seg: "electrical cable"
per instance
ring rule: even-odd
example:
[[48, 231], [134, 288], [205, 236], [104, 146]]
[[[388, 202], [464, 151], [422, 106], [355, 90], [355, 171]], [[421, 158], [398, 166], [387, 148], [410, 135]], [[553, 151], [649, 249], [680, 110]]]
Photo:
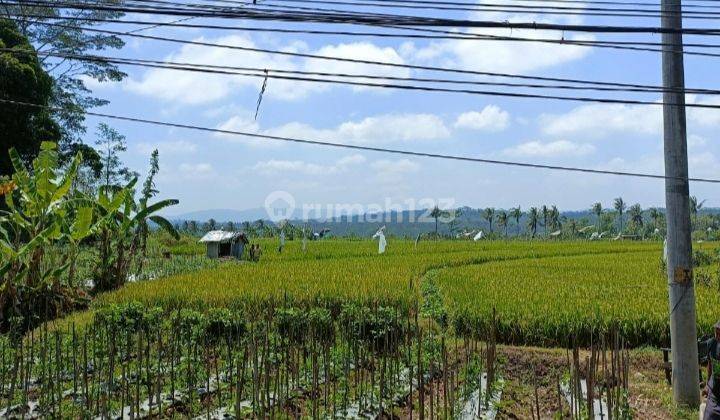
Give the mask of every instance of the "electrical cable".
[[[660, 86], [588, 81], [579, 81], [575, 79], [564, 79], [571, 83], [591, 83], [591, 86], [533, 84], [527, 83], [495, 82], [487, 82], [475, 80], [463, 80], [413, 77], [402, 77], [387, 75], [376, 75], [353, 73], [337, 73], [313, 71], [294, 70], [218, 65], [132, 58], [112, 57], [105, 56], [31, 51], [12, 48], [0, 48], [0, 51], [18, 54], [33, 54], [85, 61], [98, 62], [164, 69], [256, 77], [264, 77], [277, 78], [273, 73], [296, 75], [377, 80], [388, 80], [410, 82], [508, 87], [539, 89], [584, 90], [606, 92], [619, 92], [652, 93], [677, 92], [677, 89], [667, 89]], [[693, 88], [686, 88], [682, 91], [687, 94], [712, 95], [720, 95], [720, 90]], [[525, 76], [496, 74], [496, 77], [517, 77], [533, 79], [533, 76]], [[324, 79], [307, 79], [320, 82]], [[597, 86], [600, 84], [608, 86]]]
[[[510, 161], [431, 153], [357, 145], [272, 135], [231, 130], [205, 127], [195, 125], [175, 123], [102, 113], [88, 111], [87, 114], [103, 118], [154, 125], [231, 135], [286, 142], [337, 148], [375, 152], [458, 161], [517, 167], [595, 174], [666, 180], [671, 179], [694, 182], [720, 184], [720, 179], [688, 177], [671, 177], [663, 175], [634, 172], [617, 171], [565, 166], [539, 164], [526, 162]], [[0, 103], [54, 110], [60, 110], [60, 108], [6, 99], [0, 99]]]
[[[39, 7], [45, 7], [86, 10], [110, 11], [128, 13], [165, 14], [169, 15], [224, 18], [242, 18], [260, 20], [270, 20], [288, 22], [302, 22], [373, 25], [380, 24], [391, 24], [407, 26], [451, 27], [466, 28], [492, 28], [523, 29], [599, 33], [651, 33], [655, 34], [674, 33], [694, 35], [720, 36], [720, 29], [708, 28], [671, 28], [640, 26], [620, 26], [576, 24], [563, 24], [539, 22], [522, 22], [437, 18], [427, 18], [416, 16], [402, 16], [381, 18], [370, 16], [349, 16], [332, 13], [319, 14], [287, 13], [283, 12], [271, 13], [248, 9], [242, 11], [202, 13], [180, 9], [160, 8], [144, 8], [122, 7], [95, 5], [91, 6], [66, 2], [50, 4], [42, 1], [26, 0], [22, 2]], [[7, 2], [11, 4], [19, 3]]]

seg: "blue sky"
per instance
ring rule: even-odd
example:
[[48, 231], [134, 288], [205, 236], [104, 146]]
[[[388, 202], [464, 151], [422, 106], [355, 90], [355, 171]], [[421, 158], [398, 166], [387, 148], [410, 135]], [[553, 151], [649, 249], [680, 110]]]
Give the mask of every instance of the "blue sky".
[[[589, 104], [556, 101], [329, 86], [270, 79], [257, 121], [252, 119], [262, 79], [124, 66], [129, 78], [120, 83], [89, 84], [97, 95], [112, 101], [102, 112], [180, 123], [329, 141], [486, 158], [662, 174], [661, 107]], [[261, 207], [272, 191], [288, 191], [300, 203], [401, 203], [409, 199], [452, 199], [456, 205], [505, 207], [554, 204], [563, 209], [585, 209], [598, 200], [609, 206], [614, 197], [621, 196], [629, 203], [638, 202], [647, 207], [664, 205], [664, 186], [662, 181], [534, 170], [331, 149], [112, 121], [111, 125], [127, 136], [128, 151], [123, 158], [133, 169], [145, 173], [150, 151], [159, 148], [162, 169], [157, 184], [162, 196], [177, 198], [182, 202], [171, 213], [217, 208], [244, 209]], [[658, 54], [549, 44], [476, 41], [443, 41], [276, 34], [178, 28], [156, 28], [142, 33], [177, 38], [371, 60], [545, 76], [651, 84], [660, 84], [660, 58]], [[382, 75], [432, 77], [434, 73], [292, 58], [129, 38], [124, 49], [106, 55], [207, 64], [361, 73]], [[720, 111], [691, 109], [687, 112], [691, 176], [716, 178], [720, 176], [720, 149], [717, 144]], [[658, 25], [654, 19], [578, 18], [477, 13], [468, 16], [480, 19], [586, 23]], [[686, 86], [713, 88], [720, 68], [718, 59], [687, 56], [686, 61]], [[659, 36], [565, 34], [566, 39], [660, 40]], [[691, 192], [713, 206], [720, 206], [714, 185], [691, 184]], [[500, 30], [483, 33], [529, 37], [558, 38], [561, 33]], [[195, 19], [190, 22], [285, 27], [289, 24]], [[93, 141], [97, 118], [88, 118], [88, 143]], [[689, 102], [720, 103], [717, 98], [690, 96]], [[127, 15], [128, 19], [173, 20], [173, 18]], [[711, 26], [713, 21], [686, 21], [687, 26]], [[114, 29], [133, 30], [139, 25], [110, 25]], [[660, 95], [635, 95], [644, 100], [660, 100]]]

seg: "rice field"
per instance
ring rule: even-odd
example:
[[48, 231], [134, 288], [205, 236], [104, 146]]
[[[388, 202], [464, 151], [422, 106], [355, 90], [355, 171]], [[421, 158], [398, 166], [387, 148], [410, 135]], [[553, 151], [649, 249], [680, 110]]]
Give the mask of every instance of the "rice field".
[[[506, 344], [565, 345], [571, 336], [583, 344], [594, 330], [604, 331], [613, 326], [619, 328], [632, 346], [668, 344], [667, 319], [667, 294], [661, 258], [662, 244], [655, 242], [611, 242], [493, 241], [477, 243], [462, 241], [392, 241], [387, 253], [379, 256], [374, 242], [334, 240], [309, 243], [304, 252], [300, 241], [290, 241], [282, 253], [275, 251], [273, 240], [262, 240], [264, 255], [259, 263], [235, 263], [147, 282], [130, 284], [120, 290], [99, 297], [93, 307], [136, 302], [148, 307], [160, 307], [167, 311], [180, 308], [239, 307], [271, 304], [310, 307], [319, 305], [337, 310], [347, 303], [366, 305], [388, 305], [406, 308], [431, 299], [446, 323], [459, 335], [471, 334], [485, 329], [494, 308], [499, 320], [498, 340]], [[697, 244], [712, 258], [699, 271], [708, 273], [710, 284], [697, 286], [698, 318], [700, 329], [706, 331], [719, 317], [718, 280], [713, 280], [716, 243]]]
[[[592, 331], [607, 331], [615, 326], [631, 346], [653, 345], [665, 347], [669, 343], [667, 286], [657, 250], [600, 255], [582, 255], [524, 259], [453, 268], [437, 271], [431, 280], [437, 284], [456, 330], [483, 328], [494, 307], [499, 315], [499, 334], [506, 343], [551, 346], [567, 346], [572, 339], [587, 345]], [[714, 287], [700, 286], [696, 290], [699, 330], [709, 332], [720, 313], [720, 295], [716, 283]]]
[[[0, 417], [107, 418], [424, 418], [485, 418], [502, 409], [505, 369], [496, 344], [526, 344], [572, 348], [563, 366], [549, 374], [554, 416], [579, 416], [593, 409], [581, 387], [581, 381], [598, 381], [596, 397], [615, 418], [626, 418], [629, 410], [630, 347], [667, 343], [667, 297], [659, 242], [537, 242], [391, 241], [387, 254], [379, 255], [374, 242], [334, 240], [308, 243], [304, 250], [300, 242], [290, 241], [281, 254], [272, 240], [260, 240], [265, 253], [259, 262], [216, 261], [207, 266], [188, 263], [185, 273], [130, 283], [118, 290], [97, 297], [89, 310], [45, 325], [23, 337], [4, 336], [0, 341]], [[715, 243], [701, 244], [702, 280], [697, 287], [700, 330], [711, 326], [717, 316], [719, 283]], [[187, 242], [166, 262], [169, 274], [180, 270], [202, 250]], [[579, 353], [579, 347], [589, 349], [589, 360]], [[602, 384], [609, 370], [616, 380]], [[538, 401], [523, 400], [531, 409]]]

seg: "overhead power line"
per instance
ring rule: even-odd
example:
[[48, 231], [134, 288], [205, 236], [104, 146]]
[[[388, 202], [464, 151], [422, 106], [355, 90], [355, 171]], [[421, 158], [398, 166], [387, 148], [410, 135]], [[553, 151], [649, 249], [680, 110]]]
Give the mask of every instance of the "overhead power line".
[[[609, 92], [656, 93], [661, 93], [674, 90], [652, 85], [588, 81], [575, 79], [537, 78], [530, 76], [494, 73], [494, 77], [516, 78], [547, 81], [562, 81], [571, 84], [540, 84], [505, 82], [490, 82], [486, 81], [412, 77], [401, 77], [389, 75], [376, 75], [356, 73], [345, 73], [278, 69], [193, 63], [162, 60], [155, 60], [48, 52], [38, 52], [13, 48], [0, 48], [0, 51], [18, 54], [25, 54], [29, 53], [60, 58], [93, 62], [103, 62], [115, 64], [184, 71], [266, 78], [278, 78], [293, 77], [284, 75], [314, 76], [351, 79], [430, 83], [462, 85], [475, 85], [518, 88], [571, 90]], [[689, 94], [712, 95], [720, 95], [720, 90], [686, 88], [683, 93]], [[330, 80], [313, 78], [295, 77], [289, 80], [320, 82], [333, 82]], [[385, 87], [379, 85], [362, 83], [363, 86]], [[336, 83], [343, 83], [343, 80], [335, 80]]]
[[[614, 5], [626, 7], [631, 6], [646, 7], [658, 7], [658, 3], [650, 1], [628, 1], [606, 0], [511, 0], [515, 3], [524, 4], [532, 4], [536, 3], [545, 4], [560, 4], [583, 5], [599, 5], [612, 6]], [[448, 5], [471, 6], [479, 4], [473, 0], [465, 1], [431, 0], [388, 0], [386, 1], [419, 4], [443, 4]], [[712, 3], [718, 3], [718, 0], [683, 0], [682, 4], [683, 8], [716, 8]]]
[[[356, 15], [389, 18], [413, 18], [418, 16], [373, 12], [357, 7], [352, 10], [323, 7], [311, 7], [294, 5], [294, 3], [309, 4], [327, 4], [364, 6], [372, 2], [376, 3], [380, 0], [342, 0], [343, 3], [320, 0], [266, 0], [260, 5], [253, 5], [252, 10], [263, 11], [289, 11], [298, 10], [323, 13], [332, 12], [344, 16]], [[645, 18], [658, 18], [663, 16], [659, 10], [636, 9], [627, 9], [625, 10], [638, 12], [634, 14], [627, 13], [623, 14], [617, 13], [618, 9], [604, 9], [615, 13], [588, 13], [589, 8], [577, 7], [575, 12], [563, 13], [555, 13], [551, 10], [558, 8], [547, 6], [502, 5], [509, 7], [514, 7], [518, 9], [508, 9], [488, 8], [492, 5], [484, 3], [477, 3], [471, 6], [479, 9], [472, 11], [493, 12], [533, 15], [548, 14], [566, 14], [574, 16], [640, 17]], [[190, 3], [167, 0], [128, 0], [138, 4], [142, 7], [148, 4], [157, 4], [178, 7], [187, 10], [207, 11], [208, 9], [223, 12], [230, 11], [239, 6], [244, 6], [249, 3], [238, 0], [200, 0], [210, 3]], [[715, 7], [715, 11], [693, 11], [685, 12], [685, 16], [690, 16], [694, 19], [717, 19], [720, 14], [720, 9]], [[396, 0], [383, 0], [378, 7], [384, 7], [385, 4], [389, 5]], [[425, 10], [435, 10], [436, 3], [430, 6], [421, 6]], [[518, 8], [536, 8], [534, 9], [522, 10]], [[547, 7], [550, 11], [542, 10]], [[272, 4], [279, 1], [279, 4]]]
[[[181, 22], [185, 22], [196, 18], [191, 16], [179, 19], [168, 22], [153, 23], [149, 22], [144, 22], [141, 24], [146, 24], [150, 26], [147, 26], [128, 31], [126, 34], [131, 34], [152, 29], [157, 28], [163, 26], [173, 25], [177, 25], [181, 23]], [[89, 19], [83, 19], [87, 21]]]
[[[306, 139], [240, 131], [205, 127], [195, 125], [175, 123], [139, 118], [88, 111], [87, 114], [102, 118], [176, 128], [261, 139], [300, 144], [392, 154], [477, 163], [537, 169], [605, 175], [610, 175], [661, 180], [670, 179], [680, 179], [692, 182], [711, 183], [716, 184], [720, 183], [720, 179], [685, 177], [670, 177], [662, 175], [634, 172], [616, 171], [588, 168], [540, 164], [524, 162], [490, 159], [453, 155], [421, 152], [332, 142]], [[60, 110], [60, 108], [6, 99], [0, 99], [0, 103], [4, 103], [17, 106], [26, 106], [54, 110]]]
[[[619, 17], [659, 18], [663, 13], [658, 9], [624, 8], [590, 7], [543, 5], [525, 5], [494, 3], [478, 3], [474, 5], [459, 6], [435, 4], [416, 4], [406, 2], [367, 0], [268, 0], [269, 3], [292, 4], [296, 3], [377, 8], [406, 9], [428, 11], [484, 12], [501, 13], [517, 13], [541, 15], [576, 16]], [[683, 12], [683, 17], [687, 19], [717, 19], [720, 13], [716, 11], [697, 11], [691, 10]], [[211, 0], [218, 2], [222, 0]]]
[[[507, 77], [546, 81], [591, 84], [603, 86], [616, 86], [625, 87], [642, 86], [631, 84], [614, 82], [596, 81], [581, 79], [572, 79], [522, 75], [516, 74], [480, 71], [433, 66], [386, 62], [380, 61], [340, 57], [315, 54], [250, 47], [201, 41], [186, 40], [168, 37], [124, 32], [93, 28], [84, 28], [83, 30], [96, 33], [102, 33], [111, 35], [135, 37], [136, 38], [207, 47], [212, 47], [259, 53], [332, 61], [371, 65], [383, 67], [398, 68], [478, 76]], [[74, 28], [71, 26], [47, 22], [39, 22], [39, 24], [59, 27]]]
[[[616, 17], [661, 18], [662, 14], [659, 10], [639, 9], [600, 8], [557, 6], [548, 6], [516, 5], [489, 3], [477, 4], [471, 7], [442, 6], [434, 5], [398, 5], [390, 1], [366, 0], [341, 0], [337, 1], [319, 0], [266, 0], [262, 5], [252, 6], [255, 11], [267, 11], [272, 8], [283, 10], [308, 10], [325, 13], [330, 12], [341, 14], [357, 14], [388, 17], [416, 18], [420, 16], [379, 13], [370, 13], [362, 8], [409, 8], [417, 10], [430, 11], [436, 10], [445, 11], [455, 11], [505, 13], [519, 13], [537, 15]], [[187, 10], [205, 11], [210, 10], [221, 12], [230, 11], [239, 4], [246, 5], [247, 3], [234, 0], [203, 0], [212, 4], [198, 3], [189, 3], [165, 0], [131, 0], [125, 5], [133, 5], [138, 4], [141, 8], [149, 4], [154, 5], [158, 4], [177, 7]], [[714, 20], [720, 18], [720, 12], [714, 11], [689, 11], [684, 15], [689, 19], [697, 19]], [[355, 10], [336, 9], [325, 7], [305, 7], [293, 5], [299, 3], [306, 5], [331, 5], [348, 7], [352, 6]], [[228, 4], [233, 6], [224, 7], [219, 4]]]
[[[481, 76], [499, 75], [499, 73], [493, 73], [478, 71], [446, 68], [440, 67], [415, 65], [346, 58], [304, 53], [248, 47], [199, 41], [179, 40], [180, 39], [141, 34], [130, 34], [122, 32], [91, 28], [84, 28], [88, 31], [121, 36], [127, 36], [192, 45], [223, 48], [235, 50], [315, 59], [362, 64], [366, 64], [394, 68], [401, 68], [417, 70], [422, 70]], [[465, 93], [483, 94], [489, 96], [500, 96], [526, 98], [567, 100], [583, 102], [614, 103], [645, 105], [658, 105], [660, 103], [644, 101], [627, 101], [608, 99], [578, 98], [549, 95], [515, 94], [511, 93], [486, 91], [475, 91], [473, 92], [460, 92]], [[687, 107], [710, 108], [718, 108], [720, 105], [704, 104], [688, 104]], [[444, 91], [440, 89], [420, 88], [401, 86], [397, 89], [418, 90], [428, 90]], [[566, 81], [571, 79], [541, 78], [550, 81]], [[65, 25], [42, 22], [42, 24], [64, 27]], [[373, 84], [374, 87], [391, 87], [378, 84]], [[589, 81], [577, 81], [581, 83], [593, 83]], [[536, 80], [542, 80], [538, 76]], [[454, 90], [447, 90], [453, 93]]]
[[[406, 4], [393, 1], [363, 0], [343, 0], [339, 1], [317, 0], [267, 0], [259, 7], [255, 7], [256, 10], [266, 10], [272, 7], [287, 9], [343, 13], [368, 13], [361, 8], [405, 8], [426, 11], [447, 11], [509, 13], [518, 13], [538, 15], [579, 16], [657, 18], [663, 16], [659, 9], [615, 8], [601, 8], [585, 7], [516, 5], [493, 3], [480, 3], [472, 5], [458, 6], [445, 6], [436, 4], [428, 5]], [[213, 4], [185, 3], [162, 0], [132, 0], [143, 5], [147, 3], [169, 5], [186, 8], [190, 10], [205, 10], [209, 8], [220, 11], [227, 10], [218, 4], [227, 4], [231, 5], [244, 4], [236, 0], [203, 0]], [[687, 11], [684, 16], [689, 19], [699, 19], [712, 20], [720, 18], [720, 11]], [[343, 6], [347, 7], [353, 6], [355, 10], [295, 6], [293, 3]], [[391, 14], [372, 13], [373, 16], [400, 16]], [[279, 3], [281, 6], [276, 6], [272, 3]]]
[[[349, 16], [338, 13], [304, 13], [272, 12], [260, 11], [255, 8], [249, 9], [226, 11], [213, 11], [203, 12], [178, 8], [144, 8], [96, 5], [92, 5], [64, 2], [58, 2], [50, 4], [43, 1], [23, 0], [23, 4], [39, 7], [46, 7], [85, 10], [98, 10], [128, 13], [164, 14], [168, 15], [225, 18], [237, 18], [296, 22], [374, 25], [388, 25], [467, 28], [496, 28], [542, 30], [574, 32], [603, 33], [680, 33], [690, 35], [701, 35], [716, 36], [720, 35], [720, 29], [710, 28], [684, 28], [678, 29], [647, 26], [576, 25], [536, 22], [518, 22], [439, 18], [429, 18], [417, 16], [408, 16], [380, 17], [355, 15]], [[12, 5], [18, 5], [21, 3], [5, 2]]]
[[[393, 29], [408, 30], [420, 32], [431, 32], [431, 34], [421, 33], [414, 33], [362, 32], [335, 30], [300, 29], [280, 28], [262, 28], [246, 26], [236, 26], [212, 24], [195, 24], [179, 23], [181, 21], [192, 19], [193, 17], [181, 19], [177, 21], [154, 23], [150, 21], [140, 20], [91, 18], [67, 16], [56, 16], [51, 19], [66, 21], [81, 21], [139, 25], [152, 25], [148, 27], [132, 31], [128, 33], [159, 27], [224, 30], [317, 35], [357, 36], [368, 37], [413, 39], [428, 39], [478, 41], [521, 42], [539, 43], [597, 48], [607, 48], [611, 49], [658, 53], [662, 51], [664, 44], [656, 42], [624, 41], [590, 41], [543, 38], [533, 38], [484, 34], [462, 33], [440, 30], [398, 27], [382, 25]], [[700, 43], [685, 43], [688, 48], [720, 49], [720, 44]], [[700, 51], [684, 50], [685, 55], [712, 57], [720, 57], [720, 53], [713, 53]], [[15, 16], [23, 18], [42, 18], [37, 15], [28, 14]]]

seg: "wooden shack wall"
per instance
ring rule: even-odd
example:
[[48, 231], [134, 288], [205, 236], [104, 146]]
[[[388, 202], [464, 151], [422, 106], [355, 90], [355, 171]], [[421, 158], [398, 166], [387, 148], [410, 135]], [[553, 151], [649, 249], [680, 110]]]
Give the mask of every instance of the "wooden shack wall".
[[232, 255], [236, 258], [241, 259], [244, 249], [244, 244], [242, 241], [238, 241], [234, 243], [233, 242], [232, 251]]
[[207, 245], [207, 257], [213, 259], [214, 259], [218, 258], [219, 247], [217, 242], [208, 242]]

